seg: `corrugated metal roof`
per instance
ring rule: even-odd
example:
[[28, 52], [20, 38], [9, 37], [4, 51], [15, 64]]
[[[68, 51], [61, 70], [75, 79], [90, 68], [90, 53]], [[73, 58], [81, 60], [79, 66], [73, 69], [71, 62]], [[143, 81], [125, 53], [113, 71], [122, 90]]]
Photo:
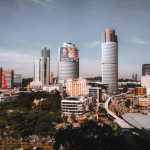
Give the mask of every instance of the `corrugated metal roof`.
[[150, 130], [150, 116], [149, 115], [145, 115], [138, 113], [128, 113], [123, 115], [122, 114], [123, 119], [131, 125], [139, 129], [143, 129]]

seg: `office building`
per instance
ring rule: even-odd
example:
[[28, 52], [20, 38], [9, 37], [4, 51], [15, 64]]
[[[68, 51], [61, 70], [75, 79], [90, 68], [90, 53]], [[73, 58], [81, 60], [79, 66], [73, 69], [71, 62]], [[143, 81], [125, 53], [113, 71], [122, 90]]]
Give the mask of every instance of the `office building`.
[[33, 81], [38, 82], [42, 81], [41, 80], [41, 59], [36, 59], [34, 62], [34, 74]]
[[14, 81], [13, 86], [16, 87], [21, 87], [22, 85], [22, 75], [20, 74], [14, 74]]
[[83, 114], [87, 111], [89, 111], [89, 107], [90, 105], [95, 106], [95, 99], [91, 98], [89, 98], [81, 96], [82, 97], [66, 97], [65, 99], [61, 100], [61, 104], [62, 114], [67, 115], [71, 115], [73, 114], [79, 116], [77, 115], [81, 115]]
[[45, 47], [46, 48], [42, 49], [41, 53], [41, 57], [40, 59], [36, 59], [34, 62], [34, 69], [33, 82], [30, 83], [31, 88], [34, 89], [41, 89], [42, 86], [48, 86], [50, 83], [50, 49], [48, 49]]
[[0, 68], [0, 88], [5, 89], [6, 88], [11, 89], [9, 88], [13, 88], [14, 76], [14, 70], [9, 70], [11, 69], [6, 70], [2, 68]]
[[41, 71], [41, 75], [40, 73], [42, 85], [49, 85], [50, 83], [50, 49], [47, 49], [46, 47], [43, 49], [42, 50], [41, 56], [42, 54], [41, 61], [41, 69], [40, 67]]
[[115, 30], [111, 28], [107, 28], [105, 32], [104, 33], [102, 47], [102, 83], [104, 84], [108, 84], [108, 93], [117, 92], [118, 88], [118, 44], [117, 37], [115, 33]]
[[66, 80], [66, 92], [68, 96], [75, 97], [82, 96], [80, 95], [84, 96], [88, 94], [87, 85], [87, 80], [80, 77], [81, 78], [70, 78]]
[[143, 64], [142, 67], [142, 76], [150, 75], [150, 64]]
[[98, 87], [89, 87], [88, 91], [89, 89], [89, 97], [95, 97], [99, 100], [101, 97], [102, 99], [102, 88]]
[[65, 86], [66, 80], [69, 78], [78, 78], [79, 76], [79, 57], [78, 50], [74, 44], [70, 43], [65, 43], [64, 42], [63, 47], [59, 47], [58, 58], [58, 83], [64, 86]]

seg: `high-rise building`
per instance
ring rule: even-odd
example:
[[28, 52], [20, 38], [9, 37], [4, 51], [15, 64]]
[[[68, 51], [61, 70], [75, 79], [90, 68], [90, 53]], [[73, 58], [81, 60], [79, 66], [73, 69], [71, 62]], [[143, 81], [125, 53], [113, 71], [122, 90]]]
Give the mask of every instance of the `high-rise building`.
[[13, 88], [14, 74], [14, 70], [8, 70], [10, 69], [6, 70], [2, 69], [4, 68], [0, 68], [0, 88], [4, 89], [2, 88], [6, 89], [4, 88]]
[[64, 42], [63, 47], [59, 47], [58, 60], [58, 83], [64, 86], [65, 86], [66, 80], [69, 78], [78, 78], [79, 76], [79, 57], [78, 50], [74, 44], [70, 43], [65, 43]]
[[14, 74], [14, 81], [13, 86], [16, 87], [21, 87], [22, 85], [22, 75], [20, 74]]
[[108, 84], [108, 93], [117, 92], [118, 88], [118, 42], [117, 37], [115, 33], [115, 30], [111, 28], [107, 28], [104, 33], [103, 37], [102, 50], [102, 83], [104, 84]]
[[41, 79], [42, 85], [49, 85], [50, 81], [50, 49], [47, 49], [46, 46], [43, 50], [42, 48], [42, 52], [41, 55], [42, 53], [41, 62]]
[[33, 80], [36, 82], [40, 82], [41, 80], [41, 59], [36, 59], [34, 62], [34, 76]]
[[46, 48], [42, 49], [41, 53], [41, 57], [40, 59], [36, 59], [34, 62], [34, 69], [33, 82], [30, 83], [30, 86], [34, 89], [39, 89], [43, 86], [45, 85], [49, 85], [50, 83], [50, 49], [48, 49], [45, 47]]
[[143, 64], [142, 67], [142, 76], [150, 75], [150, 64]]
[[66, 80], [66, 91], [67, 95], [73, 97], [77, 97], [83, 95], [81, 96], [86, 96], [88, 93], [87, 84], [87, 80], [80, 77], [81, 78], [70, 78]]

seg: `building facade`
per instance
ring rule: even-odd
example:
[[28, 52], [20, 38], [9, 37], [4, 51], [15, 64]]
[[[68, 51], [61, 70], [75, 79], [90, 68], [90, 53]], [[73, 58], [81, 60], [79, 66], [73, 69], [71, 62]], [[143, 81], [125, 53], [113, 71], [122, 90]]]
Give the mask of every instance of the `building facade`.
[[84, 97], [68, 97], [66, 98], [62, 100], [61, 99], [61, 104], [62, 114], [67, 115], [71, 115], [73, 114], [79, 116], [77, 115], [81, 115], [83, 114], [87, 111], [89, 110], [89, 104], [93, 103], [92, 102], [92, 98], [90, 101], [88, 98]]
[[101, 97], [102, 99], [102, 88], [98, 87], [89, 87], [89, 97], [95, 97], [99, 100]]
[[41, 59], [36, 59], [34, 62], [34, 72], [33, 81], [37, 82], [41, 81]]
[[117, 92], [118, 88], [118, 44], [117, 37], [115, 33], [115, 30], [108, 27], [104, 33], [102, 47], [102, 83], [104, 84], [108, 84], [108, 93]]
[[13, 86], [16, 87], [21, 87], [22, 85], [22, 74], [14, 74], [14, 81]]
[[6, 70], [2, 68], [0, 68], [0, 88], [4, 89], [7, 88], [5, 89], [9, 88], [7, 89], [13, 88], [14, 78], [14, 70], [9, 70], [11, 69]]
[[75, 78], [77, 79], [73, 78], [70, 78], [66, 80], [66, 91], [67, 95], [73, 97], [77, 97], [83, 95], [81, 96], [86, 96], [88, 94], [87, 85], [87, 80], [80, 77], [81, 78]]
[[50, 83], [50, 49], [49, 49], [45, 47], [46, 48], [42, 49], [41, 53], [41, 57], [40, 59], [36, 59], [34, 62], [34, 69], [33, 82], [30, 83], [31, 88], [36, 89], [41, 89], [41, 87], [46, 85], [47, 87]]
[[150, 75], [150, 64], [143, 64], [142, 67], [142, 76]]
[[135, 95], [146, 95], [146, 87], [136, 87], [135, 90]]
[[150, 85], [150, 75], [144, 75], [146, 76], [141, 76], [141, 86], [145, 87]]
[[64, 42], [63, 47], [59, 47], [58, 58], [58, 83], [64, 86], [65, 86], [66, 80], [69, 78], [78, 78], [79, 76], [79, 57], [78, 50], [74, 44], [70, 43], [65, 43]]
[[40, 73], [42, 85], [49, 85], [50, 83], [50, 49], [47, 49], [46, 47], [43, 49], [42, 50], [41, 56], [42, 54], [41, 61], [41, 75]]

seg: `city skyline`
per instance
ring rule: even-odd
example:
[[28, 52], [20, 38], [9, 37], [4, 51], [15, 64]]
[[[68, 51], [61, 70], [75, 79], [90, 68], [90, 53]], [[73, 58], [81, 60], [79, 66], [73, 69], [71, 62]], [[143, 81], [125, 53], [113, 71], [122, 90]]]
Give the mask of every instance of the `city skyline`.
[[136, 73], [141, 74], [142, 64], [150, 63], [148, 55], [150, 54], [149, 50], [150, 40], [149, 27], [150, 21], [147, 19], [150, 15], [150, 1], [146, 0], [137, 0], [120, 2], [119, 0], [114, 0], [100, 1], [96, 0], [92, 1], [88, 0], [84, 1], [62, 0], [25, 0], [27, 1], [20, 0], [4, 1], [0, 0], [0, 17], [1, 21], [0, 28], [1, 35], [0, 40], [0, 61], [1, 67], [14, 69], [18, 73], [22, 73], [24, 77], [33, 76], [33, 63], [35, 59], [39, 57], [39, 53], [43, 47], [47, 47], [51, 49], [51, 56], [53, 67], [51, 64], [51, 69], [55, 77], [57, 71], [58, 47], [64, 42], [72, 42], [77, 46], [80, 52], [80, 76], [86, 77], [89, 76], [101, 76], [101, 53], [102, 33], [105, 28], [110, 26], [116, 30], [119, 41], [119, 77], [127, 77], [131, 78], [132, 73]]

